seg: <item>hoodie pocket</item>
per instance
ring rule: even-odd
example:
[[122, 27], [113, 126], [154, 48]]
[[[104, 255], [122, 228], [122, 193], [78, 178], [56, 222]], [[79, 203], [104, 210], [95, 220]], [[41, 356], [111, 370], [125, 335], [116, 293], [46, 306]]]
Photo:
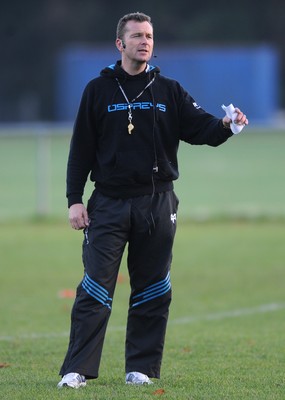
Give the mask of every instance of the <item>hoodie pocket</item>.
[[134, 151], [128, 151], [124, 152], [118, 152], [116, 155], [116, 160], [114, 169], [112, 175], [112, 179], [116, 179], [120, 182], [124, 183], [128, 182], [139, 183], [149, 183], [151, 180], [153, 164], [152, 156], [142, 152]]
[[162, 159], [158, 159], [158, 172], [157, 177], [161, 180], [166, 181], [170, 181], [178, 179], [179, 175], [177, 163], [167, 160]]

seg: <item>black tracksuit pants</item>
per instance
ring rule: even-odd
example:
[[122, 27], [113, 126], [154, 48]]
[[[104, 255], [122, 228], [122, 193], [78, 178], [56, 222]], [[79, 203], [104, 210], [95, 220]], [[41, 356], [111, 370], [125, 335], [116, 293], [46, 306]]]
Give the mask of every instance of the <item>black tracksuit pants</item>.
[[97, 378], [105, 334], [112, 307], [112, 301], [121, 259], [126, 245], [128, 242], [128, 256], [127, 260], [130, 279], [131, 291], [127, 324], [125, 356], [126, 360], [126, 372], [136, 371], [146, 374], [150, 377], [159, 378], [169, 307], [171, 300], [170, 268], [172, 257], [172, 249], [176, 228], [176, 217], [178, 200], [173, 191], [159, 193], [127, 199], [116, 199], [104, 196], [95, 189], [88, 203], [88, 212], [91, 223], [84, 233], [83, 251], [84, 277], [78, 288], [71, 316], [71, 327], [69, 347], [59, 375], [76, 372], [90, 378]]

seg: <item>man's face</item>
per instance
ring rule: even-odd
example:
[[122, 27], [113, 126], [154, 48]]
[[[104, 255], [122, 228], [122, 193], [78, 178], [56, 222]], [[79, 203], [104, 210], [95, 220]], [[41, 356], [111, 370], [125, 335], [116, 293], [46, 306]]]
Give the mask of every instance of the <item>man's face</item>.
[[125, 27], [126, 29], [123, 41], [125, 45], [124, 53], [124, 57], [127, 57], [129, 60], [143, 63], [148, 62], [152, 55], [154, 42], [153, 39], [153, 29], [151, 25], [147, 21], [143, 22], [132, 21], [128, 21]]

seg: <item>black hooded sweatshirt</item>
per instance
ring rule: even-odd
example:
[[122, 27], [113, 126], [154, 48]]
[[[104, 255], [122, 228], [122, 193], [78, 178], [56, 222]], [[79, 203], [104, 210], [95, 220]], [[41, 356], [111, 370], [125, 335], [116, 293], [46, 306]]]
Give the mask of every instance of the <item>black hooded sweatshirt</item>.
[[[68, 206], [77, 203], [81, 203], [87, 178], [91, 171], [90, 177], [98, 191], [108, 196], [118, 198], [129, 198], [173, 189], [173, 181], [179, 177], [177, 155], [180, 139], [192, 145], [203, 145], [218, 146], [227, 140], [232, 134], [231, 130], [224, 128], [221, 120], [204, 111], [177, 81], [162, 76], [158, 67], [148, 66], [144, 72], [133, 76], [128, 74], [122, 69], [120, 61], [102, 70], [100, 76], [90, 81], [84, 90], [74, 127], [70, 148], [67, 171], [67, 188]], [[132, 123], [134, 127], [130, 135], [128, 131], [128, 105], [131, 105]]]

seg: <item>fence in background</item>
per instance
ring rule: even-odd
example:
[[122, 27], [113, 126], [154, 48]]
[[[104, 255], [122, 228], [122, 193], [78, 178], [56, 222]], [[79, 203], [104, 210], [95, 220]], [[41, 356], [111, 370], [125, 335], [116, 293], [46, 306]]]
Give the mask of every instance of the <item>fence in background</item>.
[[[64, 196], [65, 184], [64, 177], [66, 166], [66, 162], [68, 147], [71, 135], [72, 127], [67, 124], [37, 123], [31, 124], [6, 124], [0, 126], [0, 174], [1, 180], [0, 215], [0, 219], [13, 218], [32, 216], [39, 216], [58, 215], [65, 210], [65, 201]], [[62, 198], [58, 206], [55, 193], [56, 189], [61, 192]]]
[[[205, 146], [191, 146], [181, 143], [179, 153], [180, 178], [175, 183], [175, 189], [180, 199], [179, 218], [203, 218], [222, 216], [229, 216], [272, 217], [285, 216], [285, 189], [284, 182], [285, 160], [284, 156], [285, 138], [284, 130], [270, 128], [255, 130], [251, 127], [245, 129], [243, 133], [232, 138], [225, 144], [217, 148]], [[30, 125], [0, 125], [0, 221], [38, 216], [46, 216], [67, 218], [67, 204], [65, 196], [66, 178], [66, 166], [72, 129], [72, 125], [39, 123]], [[87, 182], [84, 199], [85, 203], [93, 189], [93, 182]]]

